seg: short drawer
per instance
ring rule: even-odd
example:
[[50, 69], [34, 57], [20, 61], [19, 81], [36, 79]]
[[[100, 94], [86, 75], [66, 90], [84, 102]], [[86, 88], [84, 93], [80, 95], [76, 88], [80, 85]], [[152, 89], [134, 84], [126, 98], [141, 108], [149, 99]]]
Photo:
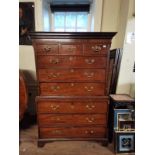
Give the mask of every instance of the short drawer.
[[54, 81], [69, 82], [73, 81], [78, 82], [82, 81], [81, 82], [85, 81], [86, 82], [105, 82], [106, 74], [106, 70], [104, 69], [76, 69], [70, 68], [72, 69], [39, 69], [38, 72], [38, 80], [41, 82], [52, 82]]
[[37, 109], [39, 114], [48, 113], [60, 113], [58, 114], [65, 113], [107, 113], [108, 109], [108, 100], [98, 101], [88, 101], [90, 102], [84, 101], [52, 101], [46, 100], [48, 101], [38, 101], [37, 104]]
[[89, 54], [94, 55], [98, 55], [107, 54], [108, 50], [109, 52], [110, 45], [107, 43], [93, 43], [89, 44], [84, 44], [84, 54], [89, 55]]
[[50, 128], [40, 127], [39, 130], [39, 138], [68, 138], [102, 138], [106, 137], [106, 128], [104, 127], [70, 127], [54, 128]]
[[59, 53], [61, 55], [82, 55], [83, 53], [83, 48], [82, 44], [60, 44], [60, 48]]
[[102, 125], [106, 126], [107, 122], [107, 114], [90, 114], [92, 115], [88, 114], [39, 114], [38, 117], [39, 126], [45, 126], [62, 125], [75, 125], [73, 126], [80, 125]]
[[46, 96], [50, 95], [51, 96], [71, 96], [75, 95], [80, 96], [91, 96], [89, 95], [98, 96], [102, 96], [106, 95], [105, 92], [105, 83], [40, 83], [40, 95]]
[[55, 67], [64, 68], [105, 68], [106, 66], [106, 61], [107, 63], [106, 57], [94, 57], [88, 56], [90, 57], [78, 56], [38, 56], [37, 59], [37, 67], [40, 68], [51, 68]]
[[36, 45], [34, 48], [37, 55], [51, 55], [58, 54], [59, 50], [59, 48], [58, 44], [38, 44], [40, 45]]

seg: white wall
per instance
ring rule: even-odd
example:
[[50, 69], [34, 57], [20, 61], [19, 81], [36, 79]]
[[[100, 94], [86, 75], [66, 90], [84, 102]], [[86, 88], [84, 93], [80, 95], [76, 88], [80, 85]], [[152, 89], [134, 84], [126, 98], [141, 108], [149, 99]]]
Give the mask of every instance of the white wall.
[[35, 61], [34, 55], [34, 51], [32, 46], [26, 46], [22, 45], [24, 46], [19, 46], [19, 68], [23, 70], [28, 71], [31, 76], [32, 81], [29, 82], [35, 81], [32, 79], [36, 79], [36, 72], [35, 63], [34, 59]]
[[102, 16], [103, 4], [104, 0], [93, 0], [93, 2], [91, 6], [90, 12], [91, 16], [91, 31], [96, 32], [100, 32], [101, 30]]
[[135, 32], [135, 19], [133, 18], [129, 20], [128, 20], [126, 32], [125, 36], [125, 40], [123, 48], [123, 52], [121, 65], [120, 70], [118, 81], [117, 89], [116, 92], [120, 94], [120, 93], [124, 93], [129, 94], [134, 97], [134, 82], [135, 84], [133, 69], [135, 58], [135, 45], [134, 36], [130, 35], [134, 32]]
[[133, 71], [134, 57], [134, 44], [133, 40], [129, 45], [126, 41], [124, 43], [124, 39], [126, 39], [129, 32], [134, 32], [134, 25], [135, 25], [133, 17], [135, 7], [134, 6], [134, 0], [104, 0], [103, 7], [102, 23], [101, 27], [101, 31], [106, 32], [112, 32], [116, 31], [117, 33], [115, 37], [113, 38], [112, 42], [111, 49], [118, 48], [123, 48], [123, 53], [121, 65], [120, 70], [117, 87], [116, 93], [130, 94], [130, 95], [134, 97], [134, 75]]
[[51, 29], [51, 16], [50, 9], [50, 5], [48, 1], [43, 0], [43, 4], [42, 2], [43, 8], [43, 30], [46, 31], [50, 31]]
[[119, 16], [120, 4], [120, 0], [104, 0], [102, 13], [102, 20], [101, 31], [106, 32], [116, 32], [118, 29], [118, 22]]

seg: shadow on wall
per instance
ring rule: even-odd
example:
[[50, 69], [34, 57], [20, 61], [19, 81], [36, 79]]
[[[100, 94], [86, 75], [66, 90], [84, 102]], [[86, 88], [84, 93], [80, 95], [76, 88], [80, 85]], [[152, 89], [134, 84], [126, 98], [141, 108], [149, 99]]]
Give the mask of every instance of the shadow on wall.
[[132, 83], [130, 89], [130, 96], [134, 98], [135, 98], [135, 83]]
[[37, 82], [36, 81], [30, 72], [31, 71], [26, 70], [22, 70], [24, 75], [25, 75], [25, 79], [28, 93], [28, 107], [26, 112], [30, 115], [36, 115], [36, 110], [35, 97], [37, 96], [38, 92]]
[[33, 76], [32, 77], [31, 71], [27, 70], [22, 70], [24, 74], [26, 79], [25, 79], [28, 85], [36, 85], [36, 81]]

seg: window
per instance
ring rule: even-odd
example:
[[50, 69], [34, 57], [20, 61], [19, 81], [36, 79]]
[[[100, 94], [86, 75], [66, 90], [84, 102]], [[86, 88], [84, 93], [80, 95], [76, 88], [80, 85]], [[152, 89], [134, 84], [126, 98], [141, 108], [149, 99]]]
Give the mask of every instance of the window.
[[70, 32], [84, 32], [88, 31], [88, 12], [54, 12], [53, 21], [53, 31]]
[[84, 32], [89, 31], [90, 24], [90, 5], [91, 1], [89, 0], [75, 0], [77, 1], [69, 0], [63, 0], [57, 1], [59, 0], [53, 0], [52, 4], [50, 5], [52, 16], [52, 31], [70, 32]]

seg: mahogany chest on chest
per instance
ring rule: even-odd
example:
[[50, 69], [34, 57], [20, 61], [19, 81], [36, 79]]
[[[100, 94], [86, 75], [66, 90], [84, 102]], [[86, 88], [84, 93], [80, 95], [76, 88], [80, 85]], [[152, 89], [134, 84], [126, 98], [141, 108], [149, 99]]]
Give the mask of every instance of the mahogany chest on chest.
[[58, 140], [98, 140], [107, 143], [108, 135], [107, 123], [108, 119], [108, 106], [109, 102], [108, 83], [108, 73], [109, 53], [112, 37], [117, 33], [111, 32], [102, 33], [98, 32], [75, 32], [71, 33], [63, 32], [32, 32], [31, 36], [35, 53], [35, 57], [38, 83], [39, 87], [39, 94], [36, 99], [37, 106], [38, 128], [38, 146], [42, 146], [43, 143]]

